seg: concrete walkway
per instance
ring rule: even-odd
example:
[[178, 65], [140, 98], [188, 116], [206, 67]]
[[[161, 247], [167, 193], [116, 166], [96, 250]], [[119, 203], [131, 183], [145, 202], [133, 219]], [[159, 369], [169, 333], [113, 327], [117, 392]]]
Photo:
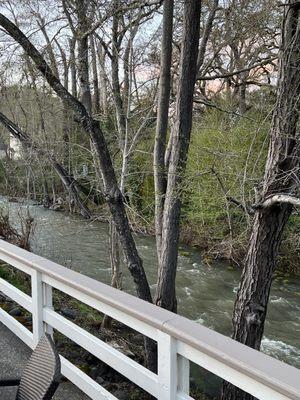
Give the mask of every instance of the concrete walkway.
[[[0, 380], [3, 378], [20, 376], [27, 360], [31, 352], [29, 348], [16, 336], [2, 324], [0, 322]], [[62, 382], [53, 398], [55, 400], [89, 400], [89, 398], [70, 382]], [[12, 388], [0, 388], [0, 400], [11, 400], [15, 399], [14, 394], [16, 389]]]

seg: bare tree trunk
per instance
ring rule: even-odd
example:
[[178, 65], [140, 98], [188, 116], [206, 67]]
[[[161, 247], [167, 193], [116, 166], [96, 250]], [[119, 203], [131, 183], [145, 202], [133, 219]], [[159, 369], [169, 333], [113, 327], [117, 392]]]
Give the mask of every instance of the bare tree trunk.
[[120, 260], [119, 247], [118, 239], [116, 229], [112, 220], [110, 222], [110, 253], [111, 263], [113, 267], [112, 270], [112, 279], [111, 286], [116, 288], [118, 289], [122, 289], [122, 269]]
[[54, 176], [53, 175], [51, 181], [52, 197], [52, 202], [55, 203], [56, 201], [56, 189]]
[[173, 26], [173, 20], [174, 0], [167, 0], [164, 2], [163, 17], [163, 28], [161, 50], [160, 71], [159, 94], [157, 120], [154, 153], [154, 173], [155, 195], [155, 218], [156, 240], [156, 245], [159, 263], [160, 263], [161, 254], [162, 232], [162, 227], [164, 204], [165, 195], [167, 183], [166, 175], [165, 160], [166, 145], [168, 124], [169, 104], [170, 99], [171, 79], [172, 48]]
[[201, 68], [203, 65], [206, 51], [207, 45], [213, 25], [213, 24], [217, 10], [218, 10], [219, 0], [213, 0], [212, 8], [211, 9], [208, 16], [205, 26], [201, 35], [201, 40], [198, 53], [197, 62], [197, 75], [201, 75]]
[[51, 200], [49, 192], [49, 188], [46, 175], [45, 176], [44, 167], [41, 162], [38, 158], [40, 170], [42, 178], [43, 195], [43, 199], [42, 202], [44, 206], [44, 207], [48, 208], [51, 204]]
[[177, 311], [175, 288], [175, 283], [178, 253], [179, 229], [179, 225], [181, 206], [181, 195], [183, 175], [185, 171], [187, 157], [189, 145], [192, 122], [193, 99], [197, 68], [197, 59], [199, 40], [201, 1], [194, 1], [186, 0], [184, 3], [183, 38], [181, 46], [181, 55], [179, 75], [179, 81], [176, 106], [176, 119], [172, 133], [172, 144], [170, 160], [168, 172], [168, 178], [166, 194], [164, 205], [161, 254], [159, 269], [158, 284], [156, 294], [156, 304], [171, 311]]
[[100, 102], [99, 83], [98, 76], [97, 61], [95, 45], [94, 39], [92, 35], [90, 36], [91, 52], [92, 67], [93, 75], [93, 91], [94, 95], [93, 102], [93, 109], [95, 114], [99, 114], [100, 112]]
[[76, 39], [74, 36], [73, 38], [69, 40], [70, 56], [70, 61], [71, 81], [71, 88], [72, 86], [71, 92], [73, 97], [77, 98], [77, 80], [76, 61], [75, 51], [76, 43]]
[[33, 171], [31, 165], [30, 167], [32, 179], [32, 198], [35, 200], [37, 200], [36, 183], [35, 185], [35, 175]]
[[[120, 147], [122, 154], [122, 163], [120, 181], [120, 191], [122, 196], [124, 196], [125, 186], [125, 178], [127, 166], [127, 154], [128, 134], [128, 130], [125, 112], [124, 101], [121, 95], [121, 91], [119, 73], [119, 52], [121, 44], [119, 41], [119, 23], [120, 16], [116, 11], [113, 16], [112, 35], [112, 46], [113, 46], [111, 59], [112, 77], [112, 90], [115, 106]], [[112, 255], [111, 259], [112, 277], [115, 275], [116, 266], [120, 265], [120, 261], [115, 258], [119, 255], [118, 249], [119, 243], [116, 234], [116, 228], [112, 220], [111, 222], [111, 237], [110, 246]], [[124, 59], [125, 66], [124, 70], [125, 72], [125, 100], [128, 93], [128, 60]], [[119, 0], [114, 0], [113, 5], [115, 9], [119, 9]], [[114, 278], [111, 282], [114, 283]]]
[[[64, 102], [62, 102], [62, 127], [63, 147], [64, 164], [68, 169], [70, 173], [72, 169], [71, 167], [70, 148], [70, 131], [69, 110], [68, 105]], [[60, 48], [61, 55], [63, 62], [63, 82], [64, 86], [68, 91], [69, 83], [69, 68], [66, 57], [65, 52], [59, 44], [59, 50]]]
[[76, 0], [76, 11], [78, 22], [77, 31], [78, 37], [78, 72], [80, 87], [80, 95], [82, 104], [83, 104], [90, 115], [92, 112], [92, 103], [89, 80], [89, 74], [88, 39], [88, 35], [85, 34], [88, 30], [88, 22], [87, 18], [88, 6], [88, 0]]
[[[120, 138], [120, 148], [123, 149], [126, 135], [126, 118], [124, 105], [123, 100], [121, 95], [121, 91], [119, 73], [119, 52], [120, 48], [119, 37], [119, 26], [120, 14], [116, 12], [113, 16], [112, 31], [112, 50], [111, 63], [112, 85], [112, 89], [116, 112], [118, 130]], [[114, 0], [114, 7], [116, 10], [119, 9], [119, 0]]]
[[[272, 194], [296, 194], [299, 187], [300, 171], [300, 135], [297, 129], [300, 107], [300, 69], [299, 65], [300, 53], [300, 3], [289, 0], [285, 6], [282, 36], [282, 46], [280, 62], [280, 74], [278, 83], [277, 100], [273, 115], [270, 137], [269, 151], [266, 165], [262, 190], [260, 194], [262, 204]], [[259, 351], [264, 330], [264, 326], [273, 274], [276, 267], [277, 258], [283, 232], [292, 210], [291, 204], [270, 203], [270, 206], [258, 208], [254, 217], [252, 232], [248, 251], [234, 309], [233, 322], [233, 338]], [[253, 397], [228, 383], [224, 383], [222, 398], [228, 400], [249, 400]]]
[[[122, 290], [122, 266], [120, 260], [119, 247], [119, 243], [115, 226], [111, 218], [109, 224], [109, 247], [111, 267], [111, 286], [120, 290]], [[105, 314], [101, 326], [106, 329], [111, 329], [112, 318]]]
[[30, 175], [31, 175], [30, 171], [30, 167], [28, 166], [26, 169], [26, 190], [27, 200], [28, 202], [31, 198], [30, 181]]
[[247, 111], [246, 94], [246, 85], [243, 79], [243, 77], [239, 85], [238, 90], [239, 95], [238, 98], [239, 98], [238, 103], [239, 111], [242, 115]]
[[[88, 219], [92, 217], [89, 210], [85, 204], [81, 201], [79, 193], [78, 186], [75, 181], [67, 172], [63, 167], [62, 165], [53, 160], [52, 165], [55, 170], [69, 193], [70, 200], [73, 200], [74, 204], [76, 204], [79, 208], [83, 217]], [[73, 202], [70, 202], [70, 208], [72, 203]]]
[[103, 48], [101, 44], [99, 43], [97, 47], [98, 52], [99, 66], [100, 91], [100, 99], [101, 111], [103, 115], [104, 118], [107, 118], [108, 112], [108, 103], [107, 84], [107, 80], [105, 68], [105, 53]]

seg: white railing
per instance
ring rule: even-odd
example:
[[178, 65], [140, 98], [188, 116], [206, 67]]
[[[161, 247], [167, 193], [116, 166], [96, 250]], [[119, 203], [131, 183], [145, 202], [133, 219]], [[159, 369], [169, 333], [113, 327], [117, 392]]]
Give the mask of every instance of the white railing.
[[[31, 276], [32, 296], [28, 296], [4, 280], [0, 278], [0, 290], [31, 313], [33, 318], [33, 334], [0, 307], [0, 321], [4, 324], [29, 346], [33, 349], [44, 331], [51, 332], [55, 329], [107, 364], [159, 400], [187, 400], [192, 399], [189, 393], [189, 365], [191, 361], [237, 386], [261, 400], [300, 400], [300, 374], [299, 370], [245, 346], [189, 320], [145, 302], [57, 264], [0, 240], [0, 259]], [[89, 333], [53, 310], [52, 303], [52, 288], [55, 288], [108, 315], [156, 341], [158, 346], [158, 374], [153, 373], [125, 355]], [[63, 375], [77, 386], [92, 399], [97, 400], [103, 399], [110, 400], [117, 398], [66, 359], [61, 357]]]

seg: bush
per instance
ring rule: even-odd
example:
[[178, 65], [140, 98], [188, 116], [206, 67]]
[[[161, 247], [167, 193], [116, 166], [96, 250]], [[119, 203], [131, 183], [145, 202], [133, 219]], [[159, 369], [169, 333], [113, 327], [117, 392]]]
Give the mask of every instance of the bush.
[[34, 219], [30, 215], [28, 211], [26, 216], [22, 215], [24, 214], [19, 213], [20, 227], [20, 231], [17, 230], [11, 223], [9, 218], [9, 214], [3, 210], [0, 211], [0, 237], [5, 240], [22, 248], [30, 251], [30, 239], [34, 232], [35, 226]]

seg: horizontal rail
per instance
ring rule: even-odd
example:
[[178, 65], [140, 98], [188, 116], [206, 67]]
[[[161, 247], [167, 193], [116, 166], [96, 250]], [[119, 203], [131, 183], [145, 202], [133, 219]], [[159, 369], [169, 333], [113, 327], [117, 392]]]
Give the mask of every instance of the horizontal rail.
[[213, 358], [204, 353], [199, 351], [195, 352], [193, 347], [190, 346], [183, 343], [178, 343], [178, 353], [182, 355], [198, 365], [208, 370], [214, 374], [227, 381], [234, 382], [238, 382], [237, 386], [243, 390], [249, 392], [256, 397], [260, 397], [269, 398], [273, 400], [286, 400], [290, 398], [279, 392], [274, 391], [270, 386], [260, 382], [256, 379], [246, 376], [242, 373], [232, 368], [228, 365], [224, 365], [224, 362], [217, 361]]
[[[237, 386], [261, 400], [300, 400], [300, 370], [272, 358], [185, 318], [167, 311], [96, 281], [90, 278], [0, 240], [0, 259], [31, 275], [36, 285], [40, 283], [55, 288], [105, 313], [158, 342], [159, 360], [159, 370], [157, 376], [100, 340], [94, 337], [53, 311], [40, 298], [40, 303], [36, 305], [39, 289], [35, 289], [35, 307], [33, 307], [36, 327], [34, 333], [39, 335], [43, 324], [58, 330], [111, 366], [154, 396], [161, 400], [186, 400], [191, 399], [188, 388], [188, 364], [184, 363], [185, 368], [179, 368], [179, 358], [190, 360]], [[95, 386], [91, 379], [74, 370], [75, 366], [67, 361], [63, 369], [69, 379], [79, 386], [79, 380], [84, 381], [86, 386], [80, 384], [81, 389], [92, 398], [115, 399], [108, 396], [104, 388], [103, 394], [99, 398], [99, 385]], [[13, 331], [16, 327], [12, 317], [4, 317], [5, 312], [0, 309], [0, 320]], [[15, 301], [19, 300], [30, 307], [29, 299], [16, 291], [12, 290]], [[28, 342], [29, 338], [22, 329], [21, 339]], [[5, 285], [1, 286], [6, 290], [11, 287]], [[81, 378], [75, 378], [79, 374]]]
[[13, 332], [25, 343], [28, 347], [33, 348], [33, 334], [25, 327], [14, 318], [0, 308], [0, 322]]
[[0, 278], [0, 292], [4, 293], [7, 296], [20, 305], [25, 309], [30, 312], [32, 312], [32, 301], [31, 297], [27, 295], [23, 292], [7, 282], [4, 279]]
[[[119, 400], [110, 393], [104, 388], [92, 379], [86, 374], [62, 356], [60, 356], [61, 362], [61, 371], [63, 375], [75, 385], [78, 387], [93, 400]], [[29, 347], [33, 349], [34, 345], [33, 334], [26, 328], [20, 323], [0, 308], [0, 322], [13, 332], [17, 336]]]
[[156, 340], [157, 334], [157, 329], [139, 318], [135, 317], [131, 315], [127, 315], [124, 311], [114, 307], [101, 300], [98, 299], [87, 293], [80, 292], [80, 290], [66, 284], [62, 283], [57, 279], [52, 278], [44, 274], [42, 278], [44, 282], [54, 288], [59, 290], [101, 312], [124, 324], [133, 328], [144, 335]]
[[61, 363], [61, 371], [64, 376], [76, 386], [80, 388], [84, 393], [94, 400], [118, 400], [117, 398], [96, 382], [66, 359], [60, 355]]
[[154, 396], [157, 396], [157, 375], [132, 360], [120, 352], [73, 323], [52, 310], [44, 309], [44, 321], [51, 326], [92, 354], [102, 361], [109, 365], [114, 369], [129, 379], [134, 375], [136, 384]]

